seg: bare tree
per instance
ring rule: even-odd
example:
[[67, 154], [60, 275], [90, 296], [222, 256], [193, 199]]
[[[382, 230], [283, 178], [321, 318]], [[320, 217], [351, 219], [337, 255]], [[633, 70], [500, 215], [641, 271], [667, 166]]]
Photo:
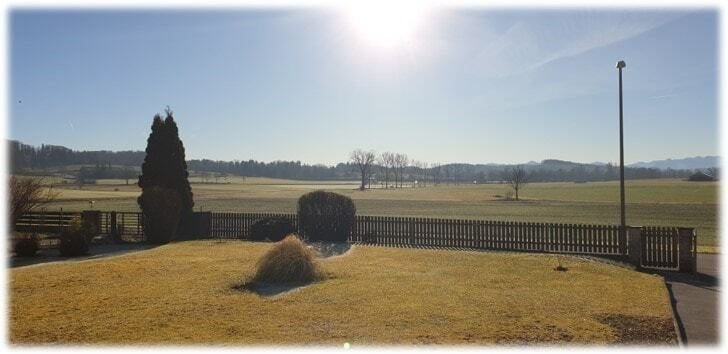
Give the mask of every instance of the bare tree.
[[397, 153], [394, 157], [394, 169], [396, 172], [396, 177], [399, 182], [399, 187], [402, 188], [403, 184], [404, 175], [404, 171], [408, 165], [409, 160], [406, 154], [401, 154]]
[[360, 190], [364, 190], [367, 181], [371, 173], [372, 165], [374, 164], [376, 157], [375, 151], [364, 151], [360, 149], [355, 149], [357, 150], [352, 151], [350, 157], [350, 161], [357, 166], [361, 175], [361, 183]]
[[394, 154], [390, 152], [383, 152], [379, 158], [379, 163], [384, 173], [385, 188], [388, 188], [389, 184], [389, 178], [392, 171], [393, 164], [394, 158]]
[[525, 187], [528, 182], [528, 175], [524, 168], [520, 164], [505, 170], [503, 178], [511, 187], [515, 193], [515, 199], [519, 201], [519, 190]]
[[20, 217], [36, 208], [47, 204], [55, 200], [58, 194], [52, 190], [52, 185], [47, 188], [45, 187], [43, 178], [18, 178], [11, 175], [9, 188], [10, 196], [10, 210], [13, 226]]

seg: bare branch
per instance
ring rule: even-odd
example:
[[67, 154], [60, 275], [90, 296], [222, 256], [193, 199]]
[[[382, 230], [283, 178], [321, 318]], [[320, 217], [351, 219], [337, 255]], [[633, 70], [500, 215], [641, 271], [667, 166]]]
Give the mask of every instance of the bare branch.
[[364, 190], [367, 181], [371, 174], [371, 168], [376, 159], [376, 155], [374, 151], [364, 151], [360, 149], [355, 149], [357, 150], [352, 151], [350, 157], [350, 161], [357, 166], [361, 174], [361, 181], [360, 190]]
[[528, 182], [528, 175], [524, 168], [520, 165], [518, 165], [506, 170], [504, 173], [503, 179], [509, 184], [514, 191], [516, 200], [519, 200], [519, 190], [523, 188]]
[[10, 199], [10, 208], [11, 220], [13, 224], [23, 215], [37, 208], [47, 204], [56, 199], [59, 193], [53, 191], [52, 184], [46, 189], [43, 178], [18, 178], [12, 175], [9, 182]]

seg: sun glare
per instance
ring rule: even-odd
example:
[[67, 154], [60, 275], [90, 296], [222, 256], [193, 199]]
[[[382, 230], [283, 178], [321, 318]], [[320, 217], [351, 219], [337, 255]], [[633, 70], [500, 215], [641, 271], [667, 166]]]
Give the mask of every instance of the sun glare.
[[353, 29], [363, 41], [375, 47], [390, 48], [405, 46], [412, 41], [426, 14], [426, 9], [405, 2], [392, 4], [370, 3], [349, 6], [346, 10], [347, 18]]

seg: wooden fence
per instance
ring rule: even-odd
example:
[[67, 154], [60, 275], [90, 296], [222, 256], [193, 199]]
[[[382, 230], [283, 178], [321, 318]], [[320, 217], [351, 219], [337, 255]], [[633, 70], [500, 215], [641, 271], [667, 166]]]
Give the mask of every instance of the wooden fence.
[[[618, 225], [602, 225], [514, 222], [406, 217], [368, 216], [357, 216], [354, 228], [348, 240], [353, 243], [403, 247], [503, 250], [621, 257], [633, 259], [633, 263], [641, 267], [668, 270], [694, 271], [697, 245], [695, 231], [691, 228], [661, 227], [630, 227], [622, 233]], [[213, 238], [238, 239], [248, 239], [249, 227], [261, 219], [272, 217], [285, 218], [298, 230], [297, 214], [257, 213], [209, 213], [209, 232], [200, 234]], [[632, 248], [627, 239], [629, 233], [638, 245]]]
[[358, 216], [351, 241], [356, 242], [400, 246], [483, 249], [605, 255], [622, 255], [621, 246], [625, 243], [620, 240], [619, 226], [602, 225], [566, 224], [442, 219], [405, 217]]
[[260, 220], [273, 217], [283, 218], [289, 221], [298, 230], [297, 215], [293, 214], [263, 213], [207, 213], [209, 215], [209, 228], [207, 232], [202, 231], [198, 234], [208, 236], [212, 238], [231, 239], [249, 239], [249, 234], [250, 226]]
[[81, 212], [72, 212], [72, 213], [60, 211], [42, 211], [26, 213], [17, 220], [15, 226], [15, 230], [20, 232], [37, 233], [57, 233], [69, 225], [72, 219], [76, 217], [81, 217]]
[[[696, 258], [696, 236], [693, 228], [659, 227], [630, 227], [622, 233], [618, 225], [600, 225], [514, 222], [406, 217], [372, 216], [356, 216], [355, 225], [348, 240], [353, 243], [403, 247], [497, 250], [576, 254], [623, 257], [641, 267], [669, 270], [694, 271]], [[185, 228], [188, 235], [194, 238], [249, 239], [249, 228], [259, 220], [272, 217], [285, 218], [298, 230], [297, 214], [257, 213], [229, 213], [195, 212]], [[143, 215], [138, 212], [112, 212], [84, 211], [83, 216], [96, 223], [100, 233], [113, 235], [117, 241], [136, 242], [145, 241]], [[46, 213], [44, 217], [33, 215], [24, 216], [16, 227], [28, 229], [56, 229], [64, 227], [71, 218], [82, 213], [51, 214]]]

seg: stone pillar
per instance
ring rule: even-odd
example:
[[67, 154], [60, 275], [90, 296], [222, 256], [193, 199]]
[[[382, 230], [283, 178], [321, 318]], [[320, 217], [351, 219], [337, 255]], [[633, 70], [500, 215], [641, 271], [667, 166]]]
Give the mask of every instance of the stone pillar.
[[680, 227], [678, 230], [678, 241], [679, 261], [679, 272], [693, 273], [696, 272], [697, 253], [696, 246], [696, 236], [693, 228], [686, 228]]
[[628, 242], [628, 258], [629, 262], [639, 268], [641, 266], [642, 248], [642, 242], [641, 227], [636, 227], [628, 226], [626, 231]]

